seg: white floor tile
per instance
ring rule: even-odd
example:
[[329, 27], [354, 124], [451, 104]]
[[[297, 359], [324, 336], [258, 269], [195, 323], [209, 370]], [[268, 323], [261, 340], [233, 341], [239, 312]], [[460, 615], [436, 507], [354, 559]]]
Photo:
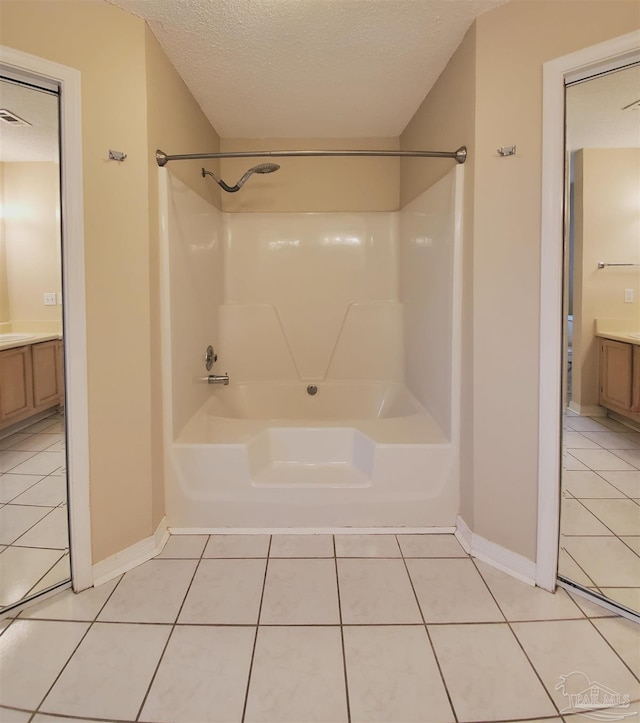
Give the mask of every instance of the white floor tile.
[[555, 715], [556, 711], [540, 683], [535, 673], [507, 625], [474, 625], [449, 625], [429, 626], [429, 630], [453, 705], [460, 721], [511, 720]]
[[635, 449], [616, 449], [615, 454], [617, 456], [623, 460], [637, 469], [640, 468], [640, 448], [636, 447]]
[[574, 593], [568, 592], [569, 597], [576, 603], [588, 618], [603, 617], [610, 617], [616, 614], [602, 606]]
[[593, 587], [595, 584], [571, 557], [562, 546], [559, 551], [558, 566], [558, 574], [574, 582], [587, 587]]
[[563, 536], [582, 535], [611, 535], [611, 531], [596, 518], [580, 501], [569, 498], [563, 498], [561, 506], [561, 533]]
[[55, 476], [50, 476], [43, 479], [28, 489], [13, 500], [14, 504], [55, 507], [67, 501], [67, 493], [66, 480], [61, 477]]
[[274, 558], [301, 557], [299, 558], [334, 557], [334, 549], [333, 536], [324, 534], [295, 535], [295, 534], [272, 535], [270, 553], [270, 557]]
[[570, 452], [564, 452], [562, 456], [562, 469], [569, 471], [586, 471], [590, 469], [587, 466], [574, 457]]
[[621, 536], [620, 538], [625, 544], [636, 552], [636, 554], [640, 555], [640, 537], [634, 536]]
[[624, 495], [615, 487], [606, 481], [596, 473], [592, 471], [564, 471], [562, 475], [562, 488], [578, 499], [589, 498], [624, 498]]
[[245, 719], [249, 723], [339, 723], [347, 721], [346, 695], [340, 631], [338, 627], [271, 627], [260, 628], [258, 633]]
[[452, 560], [438, 559], [409, 559], [407, 565], [426, 623], [446, 623], [504, 621], [504, 617], [489, 592], [483, 580], [471, 560], [467, 559]]
[[5, 550], [0, 557], [0, 607], [5, 607], [21, 600], [29, 591], [55, 564], [61, 558], [61, 552], [57, 550], [46, 550], [11, 547]]
[[58, 415], [52, 415], [37, 422], [29, 426], [26, 431], [33, 433], [59, 433], [64, 431], [64, 427], [62, 421]]
[[18, 619], [13, 622], [0, 638], [0, 651], [2, 659], [2, 685], [0, 685], [0, 705], [19, 707], [35, 710], [89, 627], [88, 624], [72, 622], [31, 621]]
[[[592, 470], [596, 471], [601, 470], [632, 470], [633, 466], [624, 461], [621, 457], [606, 450], [592, 450], [585, 449], [581, 450], [572, 450], [571, 455]], [[626, 450], [619, 450], [620, 454], [625, 454]]]
[[257, 624], [265, 571], [266, 560], [250, 559], [248, 560], [205, 560], [201, 561], [179, 617], [179, 623], [229, 624], [234, 625], [253, 625]]
[[37, 582], [35, 586], [30, 589], [28, 595], [30, 597], [39, 593], [53, 586], [71, 580], [70, 561], [69, 554], [65, 553], [58, 561], [46, 574], [46, 575]]
[[598, 586], [614, 587], [637, 586], [640, 580], [640, 558], [617, 538], [600, 536], [601, 537], [566, 537], [562, 538], [562, 544], [588, 575]]
[[26, 436], [28, 437], [19, 439], [10, 448], [11, 450], [37, 452], [46, 450], [61, 440], [62, 435], [58, 434], [34, 434]]
[[48, 508], [40, 507], [33, 507], [32, 509], [49, 512], [44, 518], [39, 522], [17, 539], [14, 544], [25, 547], [33, 547], [57, 549], [63, 550], [69, 547], [68, 516], [67, 509], [62, 507], [54, 509], [50, 512]]
[[[29, 459], [34, 456], [34, 452], [27, 452], [6, 450], [1, 452], [0, 453], [0, 472], [8, 472], [12, 470]], [[34, 474], [38, 474], [36, 471]]]
[[168, 540], [161, 553], [155, 557], [162, 559], [170, 558], [181, 559], [199, 559], [201, 556], [208, 539], [208, 535], [171, 535]]
[[0, 450], [8, 449], [15, 446], [19, 441], [27, 439], [33, 435], [29, 433], [19, 432], [11, 435], [7, 437], [0, 439]]
[[0, 707], [0, 723], [27, 723], [31, 718], [32, 713]]
[[40, 481], [43, 477], [39, 475], [17, 475], [10, 473], [0, 475], [0, 503], [8, 503]]
[[[593, 627], [590, 621], [576, 621], [516, 623], [511, 626], [562, 714], [581, 712], [572, 706], [569, 697], [565, 694], [570, 691], [576, 693], [589, 687], [588, 681], [596, 682], [623, 695], [630, 694], [631, 700], [637, 700], [640, 695], [640, 685]], [[570, 677], [575, 675], [562, 686], [562, 676]], [[578, 687], [572, 687], [575, 681]]]
[[554, 594], [540, 588], [528, 585], [478, 560], [476, 564], [507, 620], [514, 621], [557, 619], [583, 619], [583, 614], [563, 589], [559, 588]]
[[[41, 706], [41, 712], [100, 718], [134, 720], [137, 714], [171, 630], [167, 625], [106, 624], [95, 622]], [[49, 623], [25, 620], [25, 624], [84, 625], [81, 623]]]
[[401, 553], [396, 539], [394, 535], [335, 535], [336, 557], [400, 557]]
[[94, 621], [120, 578], [116, 578], [100, 586], [86, 590], [78, 594], [70, 590], [66, 590], [42, 602], [32, 606], [21, 612], [20, 619], [52, 619], [76, 621]]
[[307, 625], [320, 624], [328, 625], [340, 623], [335, 564], [334, 559], [271, 559], [268, 565], [260, 620], [261, 624], [291, 625], [298, 624]]
[[151, 560], [126, 573], [98, 616], [99, 621], [130, 622], [173, 623], [176, 619], [197, 565], [196, 560]]
[[270, 535], [239, 535], [231, 534], [229, 535], [211, 535], [203, 556], [205, 558], [263, 558], [267, 556], [269, 545]]
[[585, 507], [586, 507], [617, 536], [626, 535], [640, 535], [640, 506], [636, 505], [632, 500], [624, 499], [590, 499], [582, 501]]
[[399, 721], [406, 723], [436, 723], [455, 720], [453, 715], [428, 637], [423, 626], [364, 626], [352, 627], [348, 626], [343, 629], [351, 716], [352, 721], [372, 723], [393, 723]]
[[163, 723], [227, 723], [241, 721], [255, 634], [254, 628], [212, 627], [195, 627], [177, 626], [172, 635], [139, 720]]
[[0, 509], [0, 543], [10, 545], [51, 511], [46, 508], [14, 505], [6, 505]]
[[456, 557], [469, 557], [457, 540], [453, 534], [404, 534], [397, 537], [402, 553], [405, 558], [414, 557], [439, 557], [443, 558]]
[[95, 719], [88, 720], [80, 718], [70, 718], [37, 713], [32, 720], [32, 723], [111, 723], [107, 721]]
[[640, 498], [640, 471], [601, 471], [600, 475], [627, 496], [633, 498]]
[[602, 426], [607, 430], [615, 432], [625, 433], [629, 433], [629, 427], [611, 418], [607, 417], [598, 418], [598, 423]]
[[[564, 447], [569, 450], [574, 449], [598, 449], [602, 447], [599, 444], [586, 436], [587, 435], [576, 431], [565, 431], [562, 438]], [[603, 435], [607, 433], [599, 433]]]
[[594, 442], [601, 447], [608, 450], [621, 449], [633, 449], [637, 447], [631, 435], [617, 432], [606, 431], [608, 432], [585, 432], [584, 437]]
[[421, 623], [422, 619], [403, 561], [392, 559], [339, 559], [337, 563], [343, 624], [384, 624]]
[[640, 625], [620, 617], [614, 618], [606, 618], [594, 619], [593, 623], [609, 643], [625, 662], [636, 676], [640, 678]]
[[601, 593], [610, 599], [627, 607], [635, 611], [640, 611], [640, 586], [628, 587], [624, 588], [620, 587], [601, 587]]
[[581, 432], [602, 432], [613, 431], [604, 425], [604, 419], [600, 421], [596, 421], [588, 417], [568, 416], [565, 418], [565, 422], [570, 429]]

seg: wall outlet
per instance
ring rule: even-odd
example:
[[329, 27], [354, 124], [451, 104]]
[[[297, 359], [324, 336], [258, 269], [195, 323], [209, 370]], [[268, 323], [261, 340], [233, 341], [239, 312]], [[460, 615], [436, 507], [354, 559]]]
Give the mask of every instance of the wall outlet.
[[624, 302], [627, 303], [632, 303], [634, 300], [634, 289], [625, 289], [624, 292]]
[[57, 304], [57, 296], [55, 292], [45, 292], [43, 295], [43, 302], [45, 306], [51, 306]]

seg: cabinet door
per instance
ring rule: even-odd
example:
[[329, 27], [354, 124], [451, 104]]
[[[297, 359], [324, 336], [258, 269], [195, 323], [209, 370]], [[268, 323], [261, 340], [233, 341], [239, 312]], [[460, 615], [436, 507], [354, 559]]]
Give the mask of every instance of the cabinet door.
[[59, 404], [64, 407], [65, 401], [65, 392], [64, 369], [64, 349], [63, 340], [56, 341], [57, 346], [56, 349], [56, 370], [58, 383], [59, 399]]
[[57, 369], [58, 341], [54, 340], [32, 345], [33, 379], [33, 394], [35, 411], [39, 411], [58, 404], [60, 396]]
[[632, 355], [633, 345], [606, 339], [601, 339], [600, 366], [600, 403], [605, 407], [624, 410], [630, 410], [631, 406], [632, 371]]
[[9, 422], [14, 419], [16, 421], [29, 415], [33, 406], [32, 373], [30, 348], [26, 346], [0, 352], [0, 423]]
[[640, 412], [640, 345], [633, 345], [633, 359], [632, 382], [632, 390], [631, 411], [636, 412]]

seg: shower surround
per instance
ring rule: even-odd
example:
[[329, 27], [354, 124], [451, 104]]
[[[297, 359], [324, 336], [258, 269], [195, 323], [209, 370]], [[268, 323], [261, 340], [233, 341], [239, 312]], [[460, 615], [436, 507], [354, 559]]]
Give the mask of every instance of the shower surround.
[[[227, 528], [273, 529], [371, 527], [454, 528], [459, 499], [459, 359], [461, 196], [463, 167], [459, 167], [398, 212], [344, 213], [222, 213], [161, 168], [162, 253], [166, 503], [169, 527], [183, 532]], [[229, 387], [207, 386], [203, 353], [211, 343], [220, 357], [211, 373], [229, 373]], [[318, 387], [310, 396], [308, 385]]]

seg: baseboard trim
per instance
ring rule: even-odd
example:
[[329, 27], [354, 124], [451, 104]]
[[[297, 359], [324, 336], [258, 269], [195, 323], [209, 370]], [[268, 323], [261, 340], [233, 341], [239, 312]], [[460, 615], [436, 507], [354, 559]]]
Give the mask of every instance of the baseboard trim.
[[161, 552], [169, 537], [166, 517], [164, 517], [156, 529], [153, 535], [93, 565], [93, 585], [98, 586], [130, 570], [154, 557]]
[[462, 518], [458, 516], [455, 536], [466, 551], [474, 557], [498, 569], [527, 584], [535, 586], [536, 572], [536, 565], [533, 561], [488, 540], [472, 532]]
[[223, 527], [199, 528], [177, 528], [170, 527], [169, 532], [173, 535], [233, 534], [240, 535], [267, 534], [272, 535], [277, 534], [281, 535], [286, 534], [308, 535], [313, 534], [339, 534], [343, 535], [366, 534], [452, 534], [456, 532], [456, 527], [370, 527], [294, 528], [245, 528]]
[[580, 405], [572, 401], [568, 403], [568, 408], [573, 412], [581, 416], [598, 417], [607, 417], [607, 411], [604, 407], [597, 405], [587, 406], [589, 405]]

